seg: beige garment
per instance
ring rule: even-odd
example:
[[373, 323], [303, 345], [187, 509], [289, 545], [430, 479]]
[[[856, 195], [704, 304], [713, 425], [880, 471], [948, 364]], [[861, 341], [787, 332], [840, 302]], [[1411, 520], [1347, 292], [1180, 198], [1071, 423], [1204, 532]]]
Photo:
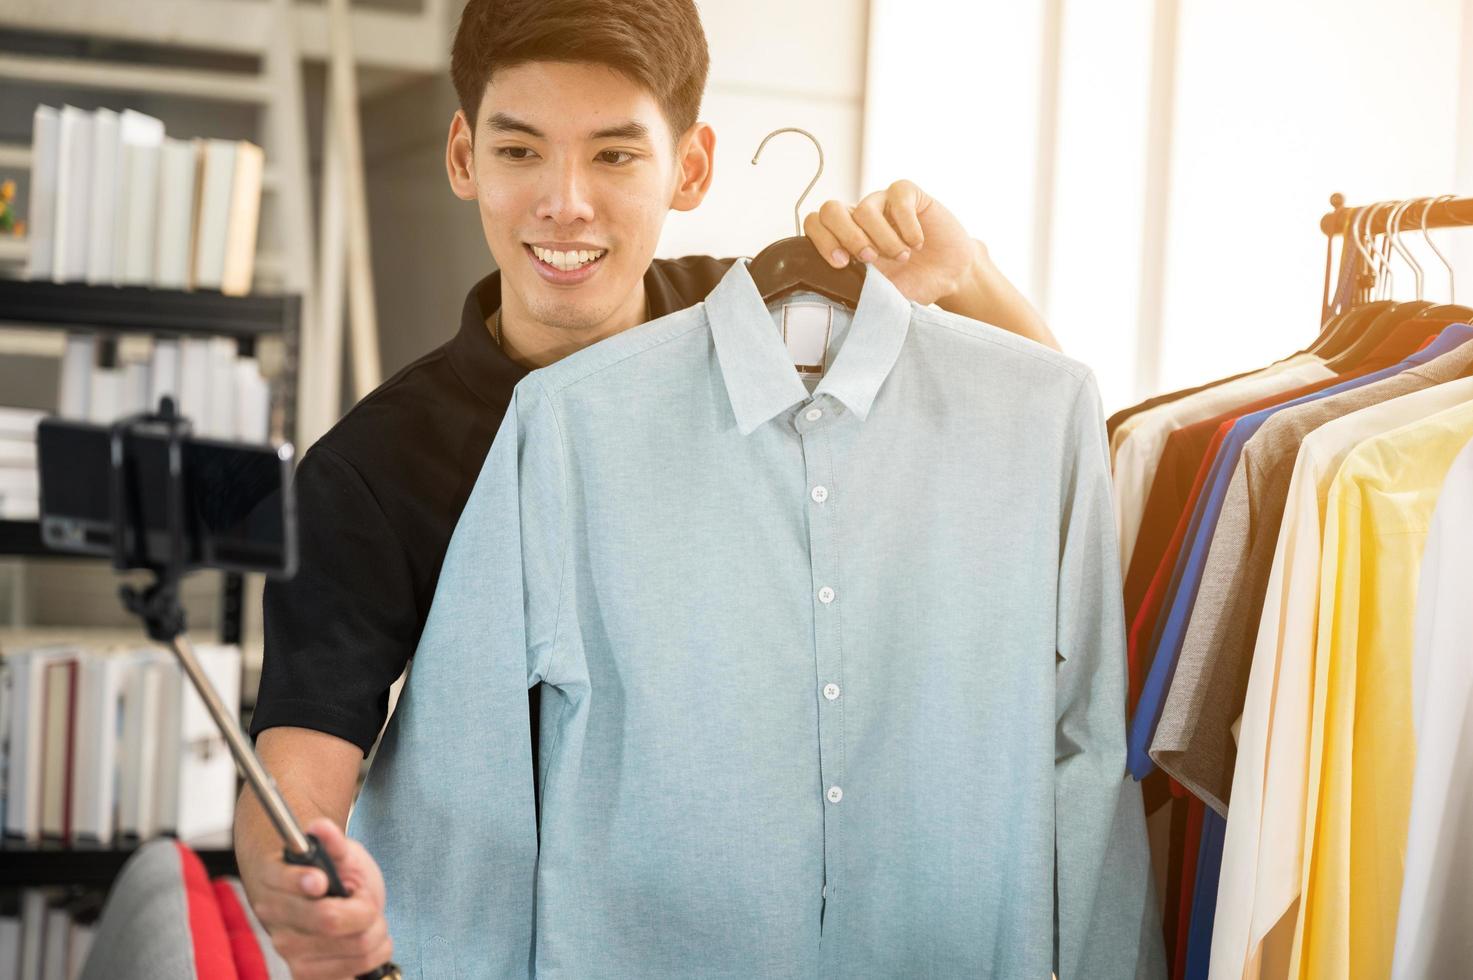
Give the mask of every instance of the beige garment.
[[1321, 550], [1326, 499], [1341, 462], [1363, 441], [1473, 398], [1473, 378], [1443, 384], [1366, 408], [1321, 426], [1304, 439], [1296, 462], [1258, 630], [1240, 730], [1214, 922], [1209, 977], [1214, 980], [1287, 976], [1289, 946], [1293, 936], [1303, 872], [1304, 822], [1307, 806]]

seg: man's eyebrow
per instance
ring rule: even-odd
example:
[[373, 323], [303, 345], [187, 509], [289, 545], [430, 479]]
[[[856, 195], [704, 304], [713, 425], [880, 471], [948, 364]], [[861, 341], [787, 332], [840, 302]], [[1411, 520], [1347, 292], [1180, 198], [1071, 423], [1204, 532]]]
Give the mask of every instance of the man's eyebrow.
[[[603, 128], [591, 134], [593, 140], [615, 139], [636, 140], [649, 140], [649, 129], [643, 124], [633, 119], [617, 125]], [[538, 139], [546, 139], [545, 134], [530, 124], [502, 112], [497, 112], [488, 117], [486, 124], [488, 129], [493, 132], [519, 132]]]

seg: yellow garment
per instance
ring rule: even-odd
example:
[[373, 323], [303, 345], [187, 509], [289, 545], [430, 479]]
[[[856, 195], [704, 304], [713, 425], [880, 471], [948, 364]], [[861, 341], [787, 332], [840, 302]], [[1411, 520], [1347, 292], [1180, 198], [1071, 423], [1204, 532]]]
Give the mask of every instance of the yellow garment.
[[1328, 497], [1320, 574], [1320, 613], [1316, 642], [1303, 882], [1289, 975], [1314, 980], [1388, 977], [1392, 963], [1415, 757], [1410, 701], [1413, 626], [1420, 559], [1438, 494], [1454, 458], [1473, 435], [1473, 402], [1467, 402], [1364, 442], [1345, 459]]

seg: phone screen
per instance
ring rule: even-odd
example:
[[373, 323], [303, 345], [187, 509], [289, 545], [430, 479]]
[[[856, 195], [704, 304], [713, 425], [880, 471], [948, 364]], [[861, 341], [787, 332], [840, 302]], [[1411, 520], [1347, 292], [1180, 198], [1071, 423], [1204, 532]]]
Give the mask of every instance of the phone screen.
[[[294, 573], [296, 560], [294, 510], [290, 489], [293, 447], [242, 444], [190, 436], [183, 443], [179, 461], [182, 473], [184, 566], [265, 572], [282, 578]], [[106, 426], [48, 418], [40, 424], [37, 435], [42, 540], [55, 550], [112, 556], [115, 530], [111, 508], [112, 467], [111, 434]], [[126, 517], [125, 552], [130, 568], [167, 562], [170, 546], [169, 491], [172, 468], [166, 431], [160, 426], [146, 425], [136, 428], [123, 439], [123, 502]]]

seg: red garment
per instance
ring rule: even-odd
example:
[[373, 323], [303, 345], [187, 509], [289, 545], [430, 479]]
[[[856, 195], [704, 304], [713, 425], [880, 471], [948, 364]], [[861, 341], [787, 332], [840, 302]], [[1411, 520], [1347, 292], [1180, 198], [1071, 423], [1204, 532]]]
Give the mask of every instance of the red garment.
[[1205, 808], [1203, 802], [1191, 796], [1186, 803], [1188, 810], [1186, 838], [1180, 871], [1180, 897], [1177, 912], [1177, 941], [1174, 952], [1171, 976], [1177, 980], [1186, 976], [1186, 963], [1195, 881]]
[[1233, 420], [1229, 419], [1220, 423], [1208, 446], [1177, 522], [1138, 611], [1131, 624], [1127, 647], [1130, 715], [1134, 713], [1150, 664], [1143, 661], [1165, 599], [1171, 579], [1177, 554], [1183, 544], [1193, 509], [1202, 490], [1213, 460]]

